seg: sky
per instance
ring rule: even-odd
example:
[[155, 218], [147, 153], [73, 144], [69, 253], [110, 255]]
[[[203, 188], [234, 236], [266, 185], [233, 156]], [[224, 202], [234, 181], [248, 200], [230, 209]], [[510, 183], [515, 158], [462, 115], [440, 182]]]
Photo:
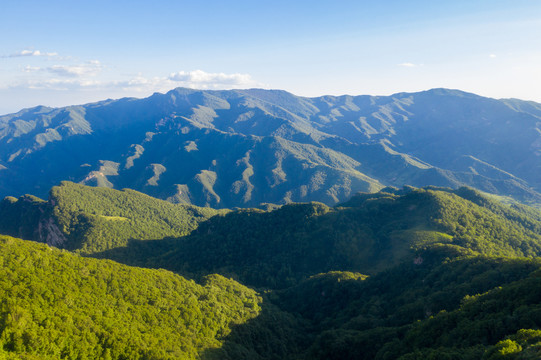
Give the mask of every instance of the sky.
[[125, 97], [146, 97], [155, 92], [165, 92], [179, 86], [201, 89], [231, 89], [254, 88], [283, 89], [299, 96], [344, 95], [388, 95], [399, 92], [412, 92], [442, 87], [462, 90], [493, 98], [516, 98], [541, 102], [541, 0], [456, 0], [440, 1], [408, 0], [354, 1], [288, 0], [231, 1], [192, 0], [114, 1], [2, 0], [0, 7], [0, 92], [0, 115], [39, 105], [57, 107]]

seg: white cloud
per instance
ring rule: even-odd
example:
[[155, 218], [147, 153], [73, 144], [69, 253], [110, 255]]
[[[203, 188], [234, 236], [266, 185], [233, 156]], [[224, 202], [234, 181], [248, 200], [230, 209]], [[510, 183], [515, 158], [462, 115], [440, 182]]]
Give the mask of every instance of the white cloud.
[[62, 76], [71, 77], [96, 76], [103, 68], [100, 62], [96, 60], [92, 60], [82, 64], [70, 66], [66, 65], [54, 65], [50, 67], [46, 68], [46, 70], [54, 74]]
[[143, 93], [147, 92], [164, 91], [169, 90], [175, 86], [173, 82], [164, 77], [159, 77], [147, 78], [140, 75], [136, 77], [129, 80], [123, 81], [115, 81], [106, 85], [110, 88], [118, 88], [124, 91], [133, 91]]
[[43, 56], [48, 57], [52, 57], [57, 56], [59, 55], [55, 52], [42, 52], [39, 50], [24, 50], [5, 56], [1, 56], [4, 58], [26, 57]]
[[170, 74], [168, 80], [189, 85], [193, 87], [211, 87], [215, 88], [220, 87], [241, 87], [258, 85], [256, 83], [249, 74], [244, 74], [236, 73], [232, 74], [218, 73], [208, 73], [201, 70], [188, 71], [190, 72], [182, 71]]
[[25, 72], [34, 72], [42, 70], [42, 68], [41, 67], [37, 67], [28, 65], [23, 68], [24, 73]]
[[26, 66], [23, 71], [34, 75], [19, 79], [16, 83], [6, 84], [0, 88], [53, 90], [74, 92], [86, 90], [132, 94], [138, 93], [143, 94], [149, 94], [153, 92], [165, 92], [177, 87], [185, 87], [216, 90], [237, 88], [265, 87], [265, 85], [257, 82], [248, 74], [207, 73], [201, 70], [189, 71], [181, 71], [162, 77], [146, 77], [141, 75], [125, 80], [107, 80], [99, 76], [103, 66], [98, 60], [92, 60], [83, 64], [71, 66], [57, 65], [46, 67], [40, 67]]
[[495, 54], [490, 54], [489, 57], [491, 58], [495, 58], [498, 56]]
[[248, 74], [232, 73], [234, 74], [218, 73], [210, 73], [200, 70], [192, 71], [181, 71], [173, 73], [165, 77], [155, 77], [149, 78], [139, 75], [131, 79], [123, 81], [115, 81], [103, 85], [110, 89], [114, 88], [120, 90], [128, 92], [148, 93], [155, 92], [165, 92], [177, 87], [186, 87], [206, 90], [209, 89], [215, 90], [256, 87], [266, 87], [265, 85], [256, 81]]
[[406, 67], [417, 67], [417, 65], [413, 63], [407, 62], [403, 63], [397, 65], [399, 66]]

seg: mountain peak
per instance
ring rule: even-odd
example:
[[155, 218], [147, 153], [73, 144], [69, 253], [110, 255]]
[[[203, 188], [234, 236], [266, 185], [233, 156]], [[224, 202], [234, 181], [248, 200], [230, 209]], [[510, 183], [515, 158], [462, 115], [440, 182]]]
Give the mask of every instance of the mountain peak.
[[293, 201], [321, 201], [331, 205], [345, 200], [357, 191], [375, 191], [385, 186], [467, 186], [528, 202], [541, 203], [540, 163], [538, 158], [540, 138], [539, 117], [541, 106], [519, 101], [499, 101], [452, 89], [433, 89], [417, 93], [401, 93], [390, 96], [325, 96], [313, 98], [301, 97], [282, 90], [251, 89], [239, 90], [204, 90], [177, 88], [163, 94], [156, 94], [145, 99], [128, 98], [55, 109], [39, 107], [0, 117], [0, 164], [8, 176], [0, 178], [0, 196], [37, 192], [41, 197], [51, 187], [63, 180], [94, 183], [115, 188], [132, 188], [160, 198], [218, 207], [257, 206], [261, 203], [287, 203]]

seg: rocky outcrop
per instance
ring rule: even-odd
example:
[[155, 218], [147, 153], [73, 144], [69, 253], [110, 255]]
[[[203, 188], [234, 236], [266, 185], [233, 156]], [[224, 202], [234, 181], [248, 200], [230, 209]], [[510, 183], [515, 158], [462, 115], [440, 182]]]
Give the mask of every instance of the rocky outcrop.
[[67, 243], [67, 239], [61, 231], [56, 223], [52, 217], [48, 217], [40, 220], [38, 227], [40, 242], [43, 242], [51, 246], [62, 248]]

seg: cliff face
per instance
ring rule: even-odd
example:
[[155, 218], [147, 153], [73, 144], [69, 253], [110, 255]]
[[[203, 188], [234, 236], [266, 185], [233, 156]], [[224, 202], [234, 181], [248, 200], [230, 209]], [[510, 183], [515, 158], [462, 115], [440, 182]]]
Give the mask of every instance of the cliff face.
[[38, 225], [39, 241], [55, 247], [62, 248], [67, 244], [67, 239], [61, 231], [55, 221], [52, 217], [48, 217], [40, 220]]
[[30, 195], [26, 195], [17, 199], [10, 197], [6, 197], [0, 204], [0, 233], [24, 239], [48, 244], [48, 245], [62, 248], [69, 242], [60, 229], [53, 214], [53, 210], [56, 202], [52, 199], [47, 202]]

